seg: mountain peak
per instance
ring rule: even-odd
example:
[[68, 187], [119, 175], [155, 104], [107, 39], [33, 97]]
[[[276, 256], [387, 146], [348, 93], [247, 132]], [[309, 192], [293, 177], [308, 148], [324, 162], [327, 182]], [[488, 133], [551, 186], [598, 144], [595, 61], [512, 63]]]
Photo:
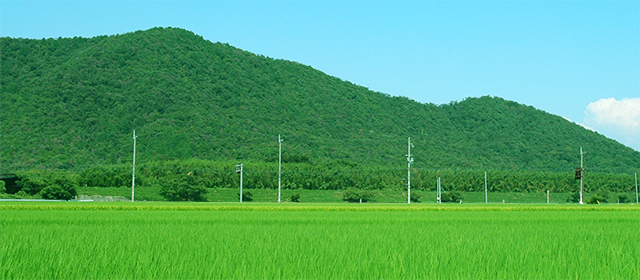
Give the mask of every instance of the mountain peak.
[[399, 168], [406, 164], [406, 139], [410, 136], [415, 146], [415, 167], [428, 169], [571, 170], [579, 163], [579, 146], [589, 151], [588, 167], [596, 171], [630, 172], [640, 166], [640, 153], [559, 117], [536, 109], [497, 97], [483, 96], [439, 106], [374, 92], [298, 63], [264, 57], [224, 44], [210, 42], [188, 30], [160, 27], [114, 36], [44, 40], [0, 38], [2, 53], [0, 115], [0, 166], [62, 165], [66, 166], [126, 162], [131, 158], [131, 132], [134, 128], [140, 136], [138, 140], [140, 160], [152, 160], [197, 158], [212, 160], [272, 160], [277, 153], [277, 134], [285, 138], [283, 148], [286, 157], [316, 162], [339, 160], [359, 164]]

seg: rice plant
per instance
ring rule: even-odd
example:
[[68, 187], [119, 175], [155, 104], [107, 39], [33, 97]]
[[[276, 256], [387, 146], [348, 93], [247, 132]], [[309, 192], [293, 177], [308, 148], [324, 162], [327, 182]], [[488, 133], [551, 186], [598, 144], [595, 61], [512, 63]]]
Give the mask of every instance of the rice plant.
[[196, 203], [90, 203], [7, 203], [0, 205], [0, 227], [2, 231], [0, 278], [7, 279], [252, 279], [318, 279], [423, 279], [428, 278], [455, 279], [519, 279], [526, 278], [547, 279], [570, 278], [635, 279], [640, 275], [640, 242], [637, 238], [640, 210], [637, 206], [478, 206], [454, 205], [438, 206], [314, 204], [290, 205], [258, 204], [251, 205]]

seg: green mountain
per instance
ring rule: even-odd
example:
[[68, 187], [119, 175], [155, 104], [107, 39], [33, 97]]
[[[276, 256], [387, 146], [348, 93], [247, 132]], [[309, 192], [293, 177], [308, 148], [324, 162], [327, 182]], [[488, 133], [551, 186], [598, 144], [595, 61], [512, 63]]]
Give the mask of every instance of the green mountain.
[[185, 30], [173, 28], [155, 28], [121, 35], [88, 38], [28, 39], [0, 37], [0, 169], [6, 170], [32, 168], [41, 166], [66, 168], [130, 162], [133, 144], [132, 131], [136, 129], [138, 162], [194, 158], [217, 161], [276, 161], [278, 154], [278, 133], [283, 137], [283, 159], [288, 162], [308, 162], [314, 164], [336, 160], [363, 165], [393, 168], [406, 168], [407, 138], [411, 137], [416, 168], [432, 169], [569, 171], [580, 165], [580, 146], [586, 151], [585, 165], [595, 172], [635, 173], [640, 165], [640, 153], [562, 118], [530, 107], [496, 97], [469, 98], [463, 101], [442, 105], [426, 104], [369, 90], [295, 62], [264, 57], [220, 43], [213, 43]]

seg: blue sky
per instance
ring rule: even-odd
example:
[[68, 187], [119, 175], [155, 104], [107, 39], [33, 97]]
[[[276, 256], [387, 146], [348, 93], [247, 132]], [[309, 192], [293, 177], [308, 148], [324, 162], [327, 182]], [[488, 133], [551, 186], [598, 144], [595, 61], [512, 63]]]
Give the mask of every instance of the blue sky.
[[223, 42], [254, 53], [309, 65], [326, 73], [368, 88], [396, 96], [405, 96], [419, 102], [440, 104], [486, 95], [497, 96], [535, 107], [587, 126], [640, 152], [640, 1], [60, 1], [0, 1], [0, 36], [29, 38], [86, 37], [119, 34], [156, 27], [178, 27], [190, 30], [213, 42]]

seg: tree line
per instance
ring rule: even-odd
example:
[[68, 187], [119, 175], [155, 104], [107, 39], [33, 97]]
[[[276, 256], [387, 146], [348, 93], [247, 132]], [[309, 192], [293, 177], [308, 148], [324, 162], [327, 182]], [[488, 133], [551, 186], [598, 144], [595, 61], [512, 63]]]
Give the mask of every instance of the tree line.
[[[283, 189], [336, 190], [356, 189], [363, 190], [376, 190], [380, 189], [403, 190], [407, 188], [407, 169], [369, 168], [344, 161], [335, 161], [321, 164], [299, 163], [286, 163], [282, 165], [281, 181]], [[202, 189], [219, 188], [239, 188], [239, 176], [236, 172], [236, 162], [226, 161], [209, 161], [192, 159], [188, 160], [158, 161], [144, 163], [136, 166], [136, 187], [162, 187], [167, 189], [184, 184]], [[21, 191], [27, 194], [34, 195], [51, 186], [55, 185], [68, 190], [80, 187], [131, 187], [132, 166], [125, 164], [97, 165], [75, 170], [41, 170], [35, 169], [17, 172], [17, 187], [6, 191], [14, 193]], [[579, 188], [579, 181], [575, 180], [573, 171], [562, 172], [520, 171], [491, 171], [487, 172], [487, 188], [489, 192], [561, 192], [565, 193], [574, 192]], [[440, 170], [411, 168], [411, 190], [428, 191], [435, 191], [437, 178], [441, 178], [442, 189], [446, 191], [477, 192], [484, 192], [485, 184], [484, 170]], [[270, 162], [244, 162], [243, 189], [276, 189], [278, 185], [278, 164]], [[613, 192], [627, 192], [635, 190], [633, 174], [615, 173], [592, 173], [586, 172], [584, 188], [586, 192], [606, 191]]]

